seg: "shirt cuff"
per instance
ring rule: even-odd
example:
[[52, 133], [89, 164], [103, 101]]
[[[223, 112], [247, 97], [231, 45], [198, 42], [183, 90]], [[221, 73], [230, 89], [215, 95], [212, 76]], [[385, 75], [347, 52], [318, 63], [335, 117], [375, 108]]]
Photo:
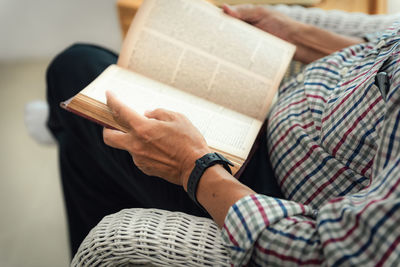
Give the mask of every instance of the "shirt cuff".
[[254, 244], [257, 240], [261, 232], [269, 226], [278, 222], [282, 219], [290, 216], [297, 215], [315, 216], [314, 210], [307, 206], [291, 201], [283, 200], [262, 195], [254, 194], [245, 197], [236, 202], [229, 210], [222, 229], [222, 238], [225, 244], [230, 249], [233, 265], [238, 266], [247, 264], [251, 257]]

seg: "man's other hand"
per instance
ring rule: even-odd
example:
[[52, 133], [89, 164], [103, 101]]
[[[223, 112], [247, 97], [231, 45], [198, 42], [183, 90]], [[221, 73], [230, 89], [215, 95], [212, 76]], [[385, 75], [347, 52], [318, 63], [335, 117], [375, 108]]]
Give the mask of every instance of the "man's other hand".
[[294, 43], [291, 37], [297, 32], [299, 24], [300, 23], [279, 12], [274, 10], [265, 8], [265, 7], [248, 4], [240, 5], [233, 6], [223, 5], [223, 11], [227, 14], [231, 16], [244, 21], [260, 29], [292, 43]]
[[275, 10], [260, 6], [250, 5], [238, 5], [233, 7], [224, 5], [223, 9], [225, 13], [231, 16], [244, 21], [267, 32], [296, 45], [296, 51], [293, 59], [307, 64], [341, 49], [350, 46], [364, 42], [364, 39], [350, 37], [327, 31], [323, 29], [296, 21], [285, 15]]
[[115, 130], [105, 128], [103, 131], [103, 138], [105, 143], [110, 146], [128, 151], [131, 155], [136, 166], [148, 175], [157, 176], [175, 184], [182, 185], [186, 188], [188, 178], [195, 164], [195, 160], [207, 153], [211, 152], [204, 138], [201, 134], [191, 123], [186, 117], [178, 113], [161, 109], [146, 112], [144, 116], [139, 114], [121, 102], [114, 94], [107, 92], [107, 104], [113, 114], [114, 119], [121, 125], [129, 129], [127, 133]]

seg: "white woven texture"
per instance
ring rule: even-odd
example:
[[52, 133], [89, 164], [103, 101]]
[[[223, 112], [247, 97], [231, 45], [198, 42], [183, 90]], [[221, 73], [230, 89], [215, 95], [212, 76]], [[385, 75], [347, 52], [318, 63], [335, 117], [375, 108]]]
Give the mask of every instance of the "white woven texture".
[[[71, 264], [73, 266], [130, 266], [135, 265], [158, 266], [224, 266], [230, 265], [228, 250], [223, 246], [219, 230], [214, 222], [210, 219], [200, 218], [177, 212], [171, 212], [154, 209], [128, 209], [106, 217], [90, 232], [81, 245]], [[342, 11], [325, 11], [313, 8], [309, 9], [298, 6], [291, 6], [279, 5], [274, 8], [294, 19], [345, 35], [361, 37], [368, 33], [373, 33], [384, 29], [392, 24], [399, 15], [368, 15], [357, 13], [350, 14]], [[298, 66], [292, 66], [292, 75], [302, 69]]]
[[361, 37], [368, 33], [374, 33], [385, 29], [391, 25], [396, 19], [399, 19], [400, 14], [384, 15], [369, 15], [362, 13], [351, 13], [338, 10], [330, 10], [328, 11], [317, 8], [307, 8], [300, 6], [275, 5], [271, 7], [282, 13], [298, 21], [314, 25], [327, 30], [348, 36]]
[[212, 220], [193, 216], [179, 212], [172, 212], [154, 209], [127, 209], [114, 214], [107, 216], [90, 232], [81, 245], [72, 262], [71, 266], [128, 266], [137, 265], [160, 266], [230, 266], [230, 258], [227, 250], [222, 244], [220, 232], [217, 226]]
[[[351, 13], [338, 10], [324, 10], [317, 8], [307, 8], [300, 6], [277, 5], [273, 6], [267, 6], [268, 8], [272, 8], [286, 15], [295, 20], [337, 33], [348, 36], [362, 38], [369, 34], [377, 33], [379, 36], [379, 32], [384, 30], [388, 27], [393, 24], [393, 22], [400, 19], [400, 14], [384, 15], [370, 15], [362, 13]], [[285, 75], [283, 82], [284, 82], [291, 77], [302, 71], [305, 65], [297, 61], [292, 61]]]

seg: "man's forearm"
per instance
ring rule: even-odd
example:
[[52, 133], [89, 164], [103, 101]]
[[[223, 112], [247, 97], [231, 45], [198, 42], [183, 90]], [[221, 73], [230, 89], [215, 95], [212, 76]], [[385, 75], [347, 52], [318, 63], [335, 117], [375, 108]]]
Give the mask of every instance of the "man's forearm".
[[217, 224], [222, 228], [226, 216], [230, 207], [242, 198], [255, 192], [246, 186], [242, 184], [225, 170], [221, 165], [214, 165], [206, 170], [201, 178], [197, 189], [196, 196], [199, 202], [209, 213]]
[[297, 49], [295, 59], [307, 64], [317, 59], [321, 58], [346, 47], [360, 43], [362, 43], [364, 40], [360, 38], [349, 37], [335, 33], [310, 25], [298, 22], [296, 29], [290, 36], [290, 41], [297, 46]]

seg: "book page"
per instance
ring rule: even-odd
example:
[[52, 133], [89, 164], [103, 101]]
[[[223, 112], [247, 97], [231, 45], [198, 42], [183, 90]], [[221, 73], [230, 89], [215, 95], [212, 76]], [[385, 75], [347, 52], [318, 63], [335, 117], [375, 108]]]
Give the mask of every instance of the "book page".
[[105, 90], [113, 91], [119, 99], [137, 112], [141, 114], [148, 110], [152, 110], [158, 108], [163, 108], [184, 114], [199, 130], [205, 138], [209, 146], [217, 150], [225, 152], [245, 160], [261, 126], [262, 122], [206, 100], [202, 99], [126, 70], [115, 65], [112, 65], [105, 71], [93, 82], [79, 93], [106, 104]]
[[243, 22], [225, 15], [220, 9], [206, 2], [199, 0], [146, 0], [141, 6], [132, 24], [124, 43], [118, 65], [143, 75], [200, 97], [259, 120], [264, 120], [271, 102], [294, 52], [294, 46]]

